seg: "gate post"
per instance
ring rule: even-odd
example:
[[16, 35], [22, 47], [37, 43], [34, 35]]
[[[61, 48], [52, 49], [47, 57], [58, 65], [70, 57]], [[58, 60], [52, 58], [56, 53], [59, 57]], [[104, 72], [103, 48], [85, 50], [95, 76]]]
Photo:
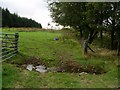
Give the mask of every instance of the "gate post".
[[15, 50], [18, 54], [18, 41], [19, 35], [17, 31], [15, 34]]

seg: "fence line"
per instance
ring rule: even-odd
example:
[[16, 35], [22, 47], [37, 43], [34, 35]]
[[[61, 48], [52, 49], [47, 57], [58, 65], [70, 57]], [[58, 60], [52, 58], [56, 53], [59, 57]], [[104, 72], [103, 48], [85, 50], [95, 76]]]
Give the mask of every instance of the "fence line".
[[2, 46], [0, 50], [1, 50], [0, 53], [0, 59], [3, 59], [1, 60], [0, 61], [0, 63], [4, 61], [9, 59], [14, 56], [18, 53], [18, 40], [19, 36], [18, 33], [12, 34], [0, 33], [0, 45]]

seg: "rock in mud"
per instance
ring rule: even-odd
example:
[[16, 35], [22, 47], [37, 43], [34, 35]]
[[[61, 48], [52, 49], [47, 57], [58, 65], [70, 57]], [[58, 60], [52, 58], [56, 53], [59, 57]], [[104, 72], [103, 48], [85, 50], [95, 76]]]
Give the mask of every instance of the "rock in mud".
[[36, 69], [35, 70], [39, 72], [47, 72], [46, 67], [42, 66], [37, 66], [35, 67]]
[[35, 67], [32, 65], [27, 65], [26, 69], [30, 71], [33, 71], [31, 70]]

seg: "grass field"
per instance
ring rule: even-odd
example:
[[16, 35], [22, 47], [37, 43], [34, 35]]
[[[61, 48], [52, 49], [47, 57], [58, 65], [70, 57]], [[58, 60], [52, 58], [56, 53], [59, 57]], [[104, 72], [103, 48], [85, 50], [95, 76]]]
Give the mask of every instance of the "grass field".
[[[114, 52], [105, 49], [99, 48], [99, 50], [95, 49], [96, 50], [96, 54], [90, 54], [92, 55], [88, 59], [84, 58], [81, 46], [77, 39], [72, 34], [66, 33], [63, 31], [47, 31], [41, 30], [41, 31], [34, 29], [30, 29], [31, 32], [26, 32], [29, 31], [30, 30], [25, 31], [24, 32], [24, 28], [20, 29], [19, 27], [19, 30], [15, 28], [14, 30], [12, 29], [5, 28], [4, 30], [3, 28], [3, 32], [9, 33], [13, 33], [17, 31], [19, 31], [19, 52], [16, 56], [5, 62], [2, 65], [3, 70], [2, 75], [3, 75], [2, 82], [2, 87], [5, 88], [114, 88], [118, 86], [118, 72], [117, 63], [118, 59], [116, 55], [114, 55]], [[69, 68], [71, 61], [74, 65], [74, 67], [78, 65], [79, 64], [90, 69], [91, 69], [90, 65], [94, 66], [97, 71], [101, 70], [101, 68], [105, 70], [106, 72], [107, 73], [98, 74], [90, 73], [88, 72], [87, 74], [83, 73], [83, 74], [78, 73], [64, 72], [53, 72], [41, 73], [33, 71], [29, 71], [22, 67], [22, 65], [24, 65], [26, 61], [28, 61], [33, 58], [35, 58], [43, 62], [45, 66], [50, 67], [56, 67], [61, 66], [61, 63], [63, 63], [67, 62], [68, 68]], [[56, 37], [60, 39], [57, 41], [52, 40]], [[93, 46], [90, 46], [95, 48], [94, 44]]]

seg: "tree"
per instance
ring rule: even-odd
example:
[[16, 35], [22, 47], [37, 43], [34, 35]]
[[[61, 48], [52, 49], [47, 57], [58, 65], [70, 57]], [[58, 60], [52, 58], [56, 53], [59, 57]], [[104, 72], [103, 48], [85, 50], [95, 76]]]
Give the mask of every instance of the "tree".
[[[79, 30], [82, 38], [82, 26], [84, 22], [85, 16], [84, 18], [85, 5], [86, 3], [69, 2], [57, 2], [55, 3], [51, 3], [49, 4], [51, 13], [52, 13], [51, 16], [53, 19], [53, 21], [61, 25], [65, 26], [69, 26], [74, 28], [78, 30], [78, 32]], [[79, 9], [79, 13], [78, 11]]]
[[[98, 21], [98, 19], [95, 13], [96, 13], [97, 9], [95, 12], [94, 4], [92, 3], [84, 3], [86, 2], [78, 3], [72, 2], [68, 3], [64, 3], [58, 2], [56, 3], [51, 3], [50, 6], [50, 10], [52, 14], [53, 15], [51, 15], [53, 19], [55, 22], [60, 24], [60, 25], [73, 27], [74, 28], [80, 32], [80, 38], [84, 37], [83, 36], [83, 33], [86, 33], [88, 38], [87, 39], [84, 44], [84, 50], [86, 54], [87, 52], [87, 48], [89, 48], [93, 51], [88, 45], [88, 43], [90, 44], [92, 43], [95, 36], [98, 32], [99, 31], [96, 31], [98, 25], [97, 24], [99, 23], [100, 25], [100, 23], [95, 21]], [[102, 25], [102, 20], [101, 22]], [[89, 8], [91, 9], [88, 9]]]
[[109, 29], [111, 36], [110, 34], [111, 40], [111, 49], [113, 50], [115, 46], [114, 44], [115, 38], [115, 34], [120, 23], [120, 18], [119, 20], [120, 16], [120, 1], [119, 3], [118, 2], [114, 2], [106, 4], [109, 5], [108, 11], [110, 12], [107, 12], [108, 17], [106, 18], [106, 22]]
[[[119, 35], [116, 34], [116, 33], [116, 29], [118, 33], [119, 31], [117, 30], [119, 25], [120, 19], [120, 13], [119, 15], [120, 10], [120, 6], [118, 2], [117, 3], [111, 2], [107, 3], [98, 3], [82, 2], [78, 3], [74, 2], [66, 2], [68, 3], [62, 2], [56, 2], [52, 3], [49, 3], [50, 10], [51, 12], [51, 16], [53, 19], [53, 21], [61, 25], [65, 26], [69, 26], [74, 28], [78, 31], [80, 32], [80, 38], [84, 37], [84, 39], [86, 34], [87, 36], [87, 37], [84, 43], [84, 50], [86, 54], [87, 52], [88, 47], [91, 51], [93, 51], [89, 46], [93, 41], [95, 37], [99, 32], [101, 40], [103, 35], [102, 36], [103, 31], [107, 29], [109, 31], [107, 31], [108, 33], [111, 32], [111, 49], [113, 49], [114, 45], [115, 35], [115, 33], [117, 38]], [[119, 43], [119, 38], [116, 42]], [[118, 48], [119, 46], [119, 44], [118, 44]]]
[[22, 17], [21, 17], [14, 13], [15, 14], [11, 14], [8, 9], [2, 9], [2, 27], [35, 27], [42, 28], [41, 24], [36, 22], [35, 20], [34, 22], [34, 20]]

